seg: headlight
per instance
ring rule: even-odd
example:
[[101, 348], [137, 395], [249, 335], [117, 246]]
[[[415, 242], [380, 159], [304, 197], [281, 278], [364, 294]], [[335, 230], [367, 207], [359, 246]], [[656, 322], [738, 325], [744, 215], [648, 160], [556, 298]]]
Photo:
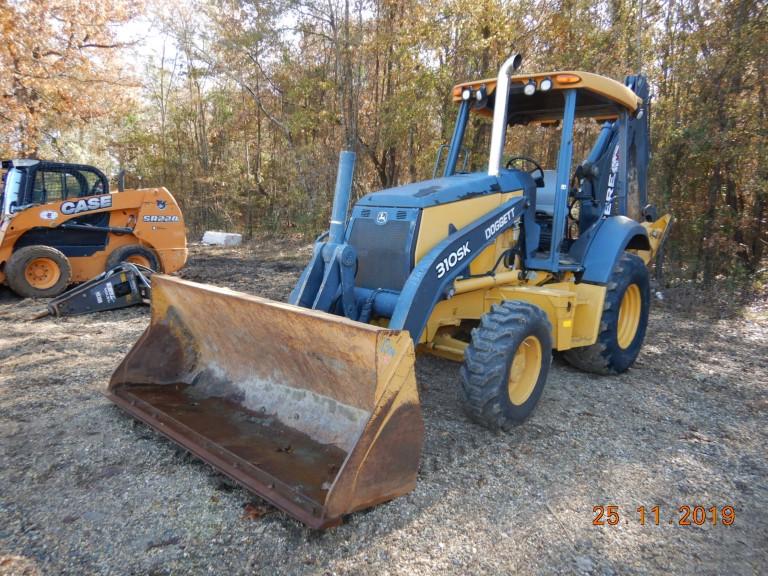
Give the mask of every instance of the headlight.
[[549, 76], [540, 81], [541, 82], [539, 86], [540, 90], [544, 92], [549, 91], [552, 87], [552, 80]]
[[524, 87], [524, 94], [527, 96], [531, 96], [535, 94], [537, 86], [535, 80], [531, 79], [528, 82]]

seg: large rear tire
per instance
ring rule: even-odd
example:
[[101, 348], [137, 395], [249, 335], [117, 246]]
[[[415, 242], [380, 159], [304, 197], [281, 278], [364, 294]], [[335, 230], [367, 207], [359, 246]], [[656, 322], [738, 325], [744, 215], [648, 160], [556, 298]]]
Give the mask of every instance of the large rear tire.
[[604, 375], [624, 372], [634, 363], [642, 347], [647, 327], [650, 304], [650, 291], [648, 271], [642, 260], [634, 254], [624, 253], [615, 265], [608, 283], [597, 341], [593, 345], [564, 351], [563, 356], [568, 363], [584, 371]]
[[127, 262], [140, 265], [150, 269], [156, 272], [160, 272], [160, 266], [159, 259], [154, 251], [149, 248], [137, 244], [133, 244], [117, 248], [107, 257], [106, 270], [110, 270], [123, 262]]
[[471, 342], [465, 352], [465, 360], [461, 370], [466, 411], [475, 422], [494, 430], [507, 430], [525, 420], [533, 411], [543, 392], [552, 358], [551, 327], [546, 315], [542, 309], [529, 303], [516, 301], [506, 301], [494, 306], [481, 319], [479, 326], [472, 330]]
[[64, 292], [71, 280], [71, 268], [68, 258], [60, 251], [53, 247], [41, 245], [33, 245], [20, 248], [12, 254], [7, 264], [5, 272], [8, 285], [17, 295], [27, 298], [39, 298], [54, 297]]

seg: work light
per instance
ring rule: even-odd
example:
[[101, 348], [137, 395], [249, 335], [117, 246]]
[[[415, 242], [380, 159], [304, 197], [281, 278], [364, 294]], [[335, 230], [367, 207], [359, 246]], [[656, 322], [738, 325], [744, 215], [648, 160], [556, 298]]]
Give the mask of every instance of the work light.
[[526, 84], [524, 87], [524, 93], [526, 96], [530, 96], [534, 95], [535, 92], [537, 87], [535, 80], [531, 79]]
[[539, 86], [540, 90], [543, 92], [549, 91], [552, 87], [552, 79], [549, 77], [545, 77], [541, 82]]

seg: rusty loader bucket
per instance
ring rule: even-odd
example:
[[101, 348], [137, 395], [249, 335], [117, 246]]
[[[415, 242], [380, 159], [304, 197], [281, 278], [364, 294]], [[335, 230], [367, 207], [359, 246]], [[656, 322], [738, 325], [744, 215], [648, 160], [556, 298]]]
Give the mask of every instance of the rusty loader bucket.
[[153, 276], [151, 324], [115, 372], [106, 394], [119, 406], [251, 490], [311, 527], [321, 528], [340, 523], [342, 515], [403, 495], [414, 489], [422, 444], [423, 426], [414, 372], [413, 344], [408, 332], [384, 329], [313, 310], [160, 275]]

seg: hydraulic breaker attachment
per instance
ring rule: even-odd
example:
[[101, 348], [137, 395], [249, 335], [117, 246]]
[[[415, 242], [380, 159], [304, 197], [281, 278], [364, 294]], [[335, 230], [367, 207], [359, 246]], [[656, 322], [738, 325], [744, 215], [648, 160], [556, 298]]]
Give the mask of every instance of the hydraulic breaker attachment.
[[149, 302], [151, 291], [150, 278], [154, 271], [139, 265], [125, 262], [84, 283], [52, 299], [48, 304], [46, 313], [57, 317], [83, 314], [101, 311], [112, 310]]
[[115, 372], [106, 395], [118, 405], [257, 494], [313, 528], [337, 525], [343, 515], [402, 495], [414, 489], [424, 432], [415, 378], [413, 343], [408, 332], [381, 328], [318, 311], [156, 274], [153, 279], [151, 324]]

